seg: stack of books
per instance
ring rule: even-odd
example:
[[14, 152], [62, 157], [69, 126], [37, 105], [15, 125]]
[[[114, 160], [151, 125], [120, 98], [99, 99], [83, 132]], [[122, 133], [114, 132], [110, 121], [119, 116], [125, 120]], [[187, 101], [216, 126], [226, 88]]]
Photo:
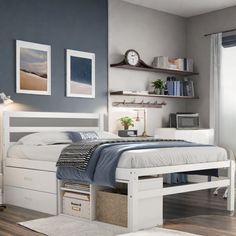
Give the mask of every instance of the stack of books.
[[80, 183], [76, 182], [68, 182], [70, 181], [64, 183], [64, 187], [67, 188], [77, 190], [85, 191], [89, 192], [90, 190], [90, 186], [87, 184]]
[[65, 192], [63, 196], [66, 197], [74, 199], [78, 199], [88, 201], [90, 200], [90, 195], [86, 194], [77, 193]]
[[168, 77], [167, 80], [166, 84], [166, 88], [168, 95], [175, 96], [187, 96], [194, 97], [195, 95], [194, 89], [194, 85], [193, 81], [187, 79], [179, 80], [178, 80], [174, 77]]
[[188, 58], [179, 58], [164, 56], [159, 56], [154, 58], [152, 65], [154, 68], [158, 68], [167, 69], [184, 71], [193, 72], [193, 60]]

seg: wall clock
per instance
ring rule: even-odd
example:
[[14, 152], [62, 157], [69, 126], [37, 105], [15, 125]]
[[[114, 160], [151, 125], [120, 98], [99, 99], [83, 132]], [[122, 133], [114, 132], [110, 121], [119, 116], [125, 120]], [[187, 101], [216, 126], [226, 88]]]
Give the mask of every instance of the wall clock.
[[120, 63], [112, 64], [111, 63], [111, 67], [121, 66], [125, 66], [125, 65], [133, 67], [134, 67], [151, 68], [153, 68], [152, 67], [148, 65], [142, 60], [141, 61], [140, 55], [137, 51], [133, 49], [130, 49], [126, 51], [124, 55], [124, 58]]

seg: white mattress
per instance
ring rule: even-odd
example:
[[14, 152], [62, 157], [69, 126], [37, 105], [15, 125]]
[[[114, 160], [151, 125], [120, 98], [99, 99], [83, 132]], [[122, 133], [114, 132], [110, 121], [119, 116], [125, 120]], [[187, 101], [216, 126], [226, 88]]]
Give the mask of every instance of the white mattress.
[[227, 153], [225, 149], [218, 147], [180, 147], [178, 148], [169, 148], [149, 149], [137, 150], [124, 152], [121, 157], [119, 162], [118, 167], [123, 168], [146, 168], [164, 166], [169, 166], [191, 164], [202, 163], [222, 161], [227, 161]]
[[[119, 160], [118, 167], [123, 168], [145, 168], [163, 166], [168, 166], [190, 164], [223, 161], [227, 160], [227, 153], [225, 149], [218, 147], [210, 146], [212, 147], [187, 147], [171, 148], [149, 149], [138, 150], [128, 151], [124, 152]], [[30, 160], [45, 161], [56, 162], [63, 148], [67, 146], [67, 144], [61, 145], [36, 146], [26, 145], [14, 145], [9, 148], [8, 153], [8, 158], [21, 159], [26, 159]]]

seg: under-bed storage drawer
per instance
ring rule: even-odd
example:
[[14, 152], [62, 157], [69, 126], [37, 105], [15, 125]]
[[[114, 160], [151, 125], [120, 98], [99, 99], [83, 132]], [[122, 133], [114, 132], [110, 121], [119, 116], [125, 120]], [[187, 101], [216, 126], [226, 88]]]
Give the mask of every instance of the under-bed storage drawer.
[[5, 202], [12, 205], [19, 206], [25, 208], [34, 210], [54, 215], [58, 214], [57, 213], [57, 198], [56, 194], [47, 193], [24, 189], [14, 187], [10, 187], [6, 186], [4, 190], [5, 198]]
[[35, 170], [25, 169], [10, 167], [6, 167], [4, 175], [5, 185], [23, 188], [51, 193], [57, 194], [57, 190], [56, 173], [54, 172], [41, 171]]

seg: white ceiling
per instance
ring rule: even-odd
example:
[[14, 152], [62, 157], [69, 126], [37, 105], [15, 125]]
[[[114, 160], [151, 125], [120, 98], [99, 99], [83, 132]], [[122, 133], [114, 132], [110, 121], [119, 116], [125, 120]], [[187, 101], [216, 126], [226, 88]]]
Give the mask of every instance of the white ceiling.
[[138, 5], [158, 10], [185, 17], [189, 17], [222, 9], [233, 6], [236, 6], [236, 0], [124, 0], [124, 1]]

